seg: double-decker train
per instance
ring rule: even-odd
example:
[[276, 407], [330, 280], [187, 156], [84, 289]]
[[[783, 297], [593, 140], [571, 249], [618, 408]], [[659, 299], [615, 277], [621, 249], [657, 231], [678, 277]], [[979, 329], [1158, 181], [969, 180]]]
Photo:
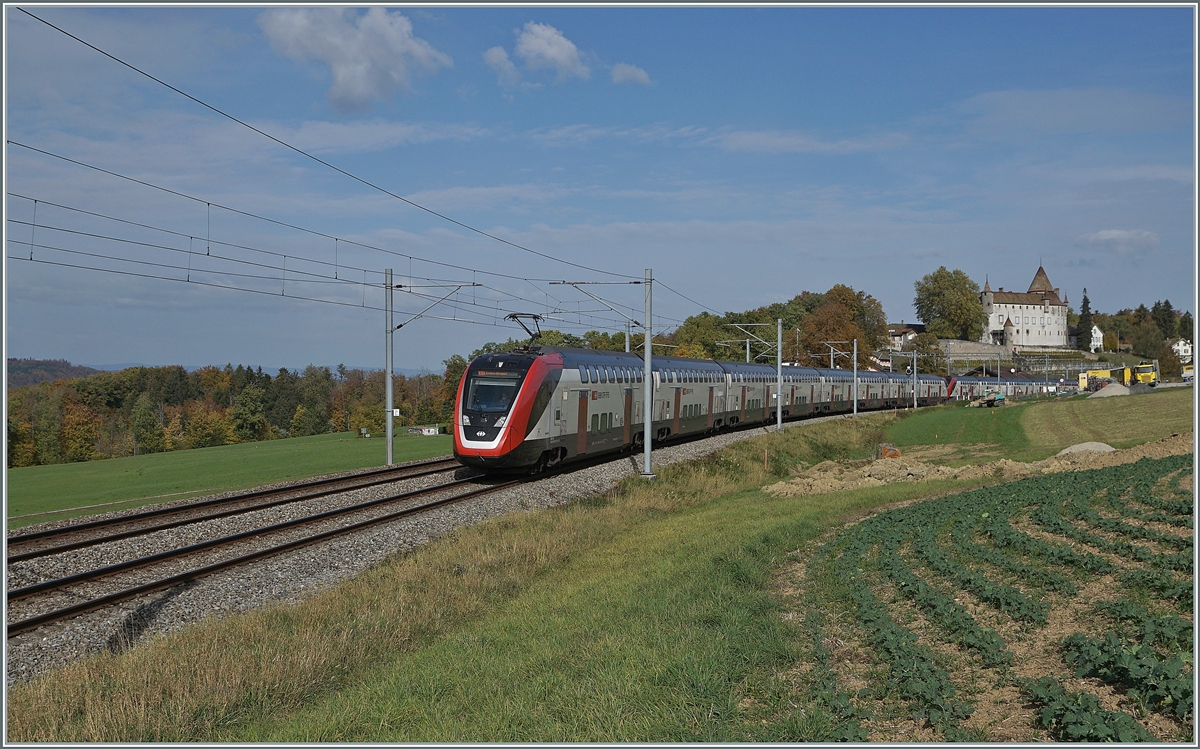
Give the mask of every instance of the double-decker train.
[[[644, 363], [640, 354], [533, 345], [515, 352], [480, 356], [470, 363], [460, 382], [453, 423], [454, 454], [461, 463], [491, 472], [534, 472], [584, 458], [641, 448], [644, 431]], [[846, 370], [786, 366], [780, 393], [776, 369], [770, 365], [656, 356], [652, 361], [652, 436], [658, 442], [774, 421], [777, 400], [781, 398], [784, 419], [852, 412], [853, 375]], [[859, 411], [912, 406], [914, 377], [907, 374], [864, 371], [858, 374], [858, 407]], [[916, 402], [920, 407], [944, 402], [950, 396], [947, 380], [935, 375], [916, 376]]]

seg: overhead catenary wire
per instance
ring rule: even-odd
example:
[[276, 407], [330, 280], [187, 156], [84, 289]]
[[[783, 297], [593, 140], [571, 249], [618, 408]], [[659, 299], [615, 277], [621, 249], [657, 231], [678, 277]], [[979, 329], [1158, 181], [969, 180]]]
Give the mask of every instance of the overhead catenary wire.
[[[212, 287], [284, 296], [289, 298], [340, 304], [357, 307], [366, 307], [365, 287], [382, 288], [380, 284], [364, 283], [364, 297], [361, 305], [303, 296], [295, 293], [286, 294], [286, 267], [250, 263], [262, 268], [281, 271], [281, 275], [266, 275], [207, 268], [199, 269], [192, 265], [192, 256], [222, 259], [218, 256], [209, 256], [197, 251], [167, 248], [187, 255], [187, 266], [121, 257], [67, 248], [41, 243], [34, 243], [35, 248], [104, 260], [164, 269], [186, 271], [185, 279], [150, 274], [119, 271], [112, 269], [68, 263], [45, 261], [45, 264], [81, 269], [123, 274], [137, 277], [190, 282]], [[196, 273], [268, 282], [280, 282], [282, 286], [280, 293], [196, 281], [191, 277]], [[447, 301], [446, 305], [456, 311], [472, 314], [480, 314], [480, 310], [487, 311], [486, 316], [499, 326], [512, 327], [511, 325], [502, 325], [496, 308], [473, 301], [460, 300], [456, 302]], [[618, 328], [617, 322], [606, 318], [590, 318], [601, 323], [593, 322], [587, 325], [560, 317], [551, 317], [556, 321], [568, 326], [580, 328]], [[324, 278], [292, 279], [298, 283], [336, 284], [342, 286], [356, 286], [361, 284], [344, 279], [336, 280]], [[417, 298], [432, 299], [436, 297], [409, 289], [400, 290]], [[11, 237], [8, 241], [20, 245], [29, 243]], [[291, 271], [295, 273], [306, 273], [302, 271]]]
[[532, 277], [475, 268], [426, 258], [378, 246], [304, 227], [285, 221], [211, 201], [170, 188], [159, 185], [17, 141], [8, 138], [7, 143], [56, 159], [198, 203], [217, 208], [236, 214], [319, 237], [336, 240], [357, 247], [409, 260], [411, 277], [411, 261], [416, 261], [447, 268], [529, 283], [541, 293], [535, 282], [545, 283], [556, 279]]
[[[234, 291], [259, 294], [279, 298], [279, 294], [275, 292], [201, 281], [180, 279], [175, 277], [139, 273], [121, 270], [35, 259], [31, 260], [23, 256], [5, 255], [6, 259], [62, 267], [87, 270], [119, 275], [192, 284]], [[286, 298], [290, 300], [314, 302], [356, 308], [364, 308], [383, 311], [383, 307], [365, 304], [355, 304], [333, 300], [292, 295]], [[435, 319], [486, 325], [494, 324], [476, 320], [429, 315], [425, 316]]]
[[[62, 209], [188, 239], [190, 245], [195, 237], [186, 233], [48, 201], [39, 201], [45, 205], [50, 205]], [[34, 224], [33, 229], [41, 228], [111, 241], [176, 252], [193, 252], [174, 247], [90, 232], [43, 224]], [[328, 267], [336, 266], [325, 261], [277, 252], [235, 243], [216, 240], [207, 243], [264, 254], [283, 259], [290, 258]], [[195, 253], [231, 262], [284, 271], [281, 267], [218, 254], [214, 255], [210, 251], [203, 253]], [[290, 272], [327, 279], [331, 282], [358, 285], [356, 281], [299, 270], [293, 267]], [[533, 304], [532, 300], [489, 286], [480, 284], [498, 293], [502, 293], [518, 301]], [[438, 281], [454, 284], [463, 284], [461, 280], [413, 276], [421, 280]], [[379, 271], [342, 264], [341, 268], [350, 268], [367, 273], [379, 273]], [[29, 222], [9, 217], [8, 222], [26, 226]], [[11, 192], [11, 196], [33, 201], [31, 197]]]
[[516, 243], [477, 228], [426, 207], [349, 172], [280, 139], [222, 110], [199, 99], [65, 30], [19, 7], [19, 11], [139, 74], [144, 76], [188, 99], [290, 150], [364, 185], [469, 231], [543, 258], [585, 270], [617, 277], [634, 278], [630, 275], [594, 268], [555, 257]]

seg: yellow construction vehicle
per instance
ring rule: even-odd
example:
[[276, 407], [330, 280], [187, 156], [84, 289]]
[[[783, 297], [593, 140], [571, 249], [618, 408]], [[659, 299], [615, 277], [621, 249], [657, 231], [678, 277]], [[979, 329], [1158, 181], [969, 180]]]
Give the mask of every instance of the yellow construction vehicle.
[[1192, 383], [1194, 379], [1194, 364], [1189, 363], [1182, 366], [1182, 378], [1185, 383]]
[[1148, 384], [1153, 387], [1157, 385], [1160, 379], [1159, 372], [1159, 364], [1157, 359], [1152, 361], [1140, 361], [1136, 367], [1136, 382]]
[[1128, 366], [1111, 369], [1097, 369], [1081, 372], [1079, 376], [1079, 389], [1092, 391], [1100, 389], [1105, 383], [1114, 382], [1127, 386], [1133, 381], [1133, 372]]

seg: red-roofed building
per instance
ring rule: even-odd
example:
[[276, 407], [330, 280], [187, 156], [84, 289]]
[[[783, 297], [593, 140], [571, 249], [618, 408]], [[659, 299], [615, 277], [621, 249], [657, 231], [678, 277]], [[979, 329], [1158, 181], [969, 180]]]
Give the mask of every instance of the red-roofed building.
[[1044, 269], [1039, 267], [1027, 292], [1005, 291], [1003, 287], [993, 292], [987, 280], [979, 298], [989, 319], [980, 342], [1001, 345], [1007, 348], [1018, 346], [1024, 348], [1032, 347], [1063, 348], [1068, 347], [1067, 316], [1067, 300], [1058, 288], [1053, 287]]

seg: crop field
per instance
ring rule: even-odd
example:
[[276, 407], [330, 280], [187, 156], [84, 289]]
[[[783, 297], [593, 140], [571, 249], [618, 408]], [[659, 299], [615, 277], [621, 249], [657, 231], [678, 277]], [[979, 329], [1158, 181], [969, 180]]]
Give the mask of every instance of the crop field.
[[876, 514], [804, 550], [783, 576], [790, 607], [804, 635], [808, 667], [794, 676], [794, 689], [827, 706], [837, 724], [822, 731], [848, 740], [955, 741], [1187, 741], [1194, 733], [1192, 456], [1184, 455], [1088, 471], [1047, 475], [943, 497]]

